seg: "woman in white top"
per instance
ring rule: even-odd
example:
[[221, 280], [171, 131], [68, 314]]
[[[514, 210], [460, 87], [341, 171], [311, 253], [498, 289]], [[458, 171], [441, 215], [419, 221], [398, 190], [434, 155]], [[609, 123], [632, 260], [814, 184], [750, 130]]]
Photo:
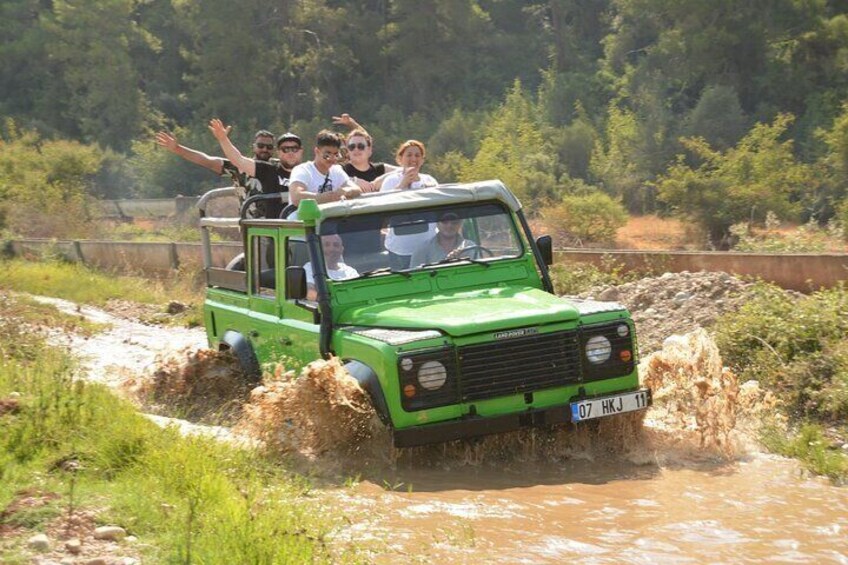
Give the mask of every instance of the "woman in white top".
[[[427, 156], [424, 144], [416, 140], [407, 140], [400, 145], [396, 153], [396, 160], [401, 168], [385, 176], [382, 181], [379, 192], [385, 192], [399, 190], [407, 190], [435, 186], [439, 183], [432, 176], [419, 172]], [[385, 245], [390, 254], [392, 267], [398, 269], [405, 269], [409, 267], [409, 261], [412, 254], [416, 249], [435, 235], [435, 223], [430, 223], [428, 231], [418, 234], [396, 235], [391, 227], [386, 234]]]

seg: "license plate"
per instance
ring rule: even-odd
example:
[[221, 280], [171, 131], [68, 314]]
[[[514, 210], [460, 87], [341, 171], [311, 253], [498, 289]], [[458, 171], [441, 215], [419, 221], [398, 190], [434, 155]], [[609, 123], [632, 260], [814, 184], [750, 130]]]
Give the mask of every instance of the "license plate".
[[572, 417], [572, 422], [576, 422], [645, 409], [651, 404], [651, 396], [649, 388], [634, 392], [578, 401], [570, 404]]

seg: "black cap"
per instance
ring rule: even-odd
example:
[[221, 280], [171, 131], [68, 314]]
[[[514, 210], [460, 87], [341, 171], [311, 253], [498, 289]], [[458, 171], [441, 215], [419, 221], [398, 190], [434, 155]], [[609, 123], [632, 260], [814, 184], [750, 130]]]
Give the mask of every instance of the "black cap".
[[295, 134], [291, 132], [287, 132], [277, 137], [276, 145], [278, 146], [285, 141], [292, 141], [297, 142], [298, 145], [302, 147], [302, 142], [300, 137]]
[[447, 221], [456, 220], [460, 219], [458, 215], [454, 212], [449, 211], [442, 213], [439, 217], [439, 221]]

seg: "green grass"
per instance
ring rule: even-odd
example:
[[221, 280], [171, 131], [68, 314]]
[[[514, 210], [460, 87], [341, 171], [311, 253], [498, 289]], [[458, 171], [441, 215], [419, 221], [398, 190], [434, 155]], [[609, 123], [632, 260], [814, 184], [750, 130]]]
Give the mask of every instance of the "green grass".
[[844, 484], [848, 481], [848, 457], [839, 446], [827, 439], [822, 426], [812, 423], [805, 423], [794, 436], [786, 437], [784, 433], [770, 429], [765, 431], [763, 435], [764, 444], [771, 450], [786, 456], [799, 459], [807, 468], [813, 472], [830, 478], [837, 483]]
[[[0, 339], [5, 343], [26, 338], [27, 347], [4, 355], [0, 363], [0, 399], [10, 398], [13, 391], [21, 394], [19, 410], [0, 416], [0, 514], [3, 524], [25, 528], [17, 537], [0, 539], [0, 562], [18, 561], [25, 552], [24, 541], [39, 527], [74, 508], [96, 510], [98, 523], [121, 525], [140, 539], [147, 563], [284, 563], [325, 562], [332, 560], [324, 542], [332, 518], [305, 500], [308, 484], [256, 450], [227, 445], [205, 438], [183, 438], [173, 429], [161, 430], [103, 387], [75, 379], [75, 362], [63, 353], [44, 344], [37, 336], [28, 335], [7, 307], [0, 310]], [[41, 507], [3, 514], [24, 492], [56, 497]], [[68, 461], [79, 467], [74, 471], [68, 466]]]
[[174, 319], [189, 326], [202, 324], [202, 294], [192, 274], [182, 273], [166, 278], [158, 279], [105, 273], [79, 264], [56, 261], [33, 262], [15, 259], [11, 260], [0, 260], [0, 289], [61, 298], [78, 303], [102, 307], [110, 300], [117, 299], [146, 304], [161, 305], [163, 311], [168, 302], [174, 300], [191, 305], [187, 311]]

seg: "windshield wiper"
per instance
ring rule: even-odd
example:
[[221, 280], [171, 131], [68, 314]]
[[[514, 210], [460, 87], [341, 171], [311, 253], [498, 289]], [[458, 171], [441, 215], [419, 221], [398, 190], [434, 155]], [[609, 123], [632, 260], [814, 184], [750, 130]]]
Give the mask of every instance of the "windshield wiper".
[[439, 265], [457, 262], [466, 261], [473, 263], [473, 264], [482, 265], [488, 268], [491, 266], [490, 262], [472, 258], [466, 257], [456, 257], [452, 258], [446, 258], [434, 263], [429, 263], [426, 265]]
[[412, 276], [410, 272], [402, 270], [397, 270], [390, 267], [383, 267], [368, 271], [360, 274], [358, 278], [367, 278], [374, 275], [382, 274], [386, 273], [397, 274], [401, 275], [408, 279]]

